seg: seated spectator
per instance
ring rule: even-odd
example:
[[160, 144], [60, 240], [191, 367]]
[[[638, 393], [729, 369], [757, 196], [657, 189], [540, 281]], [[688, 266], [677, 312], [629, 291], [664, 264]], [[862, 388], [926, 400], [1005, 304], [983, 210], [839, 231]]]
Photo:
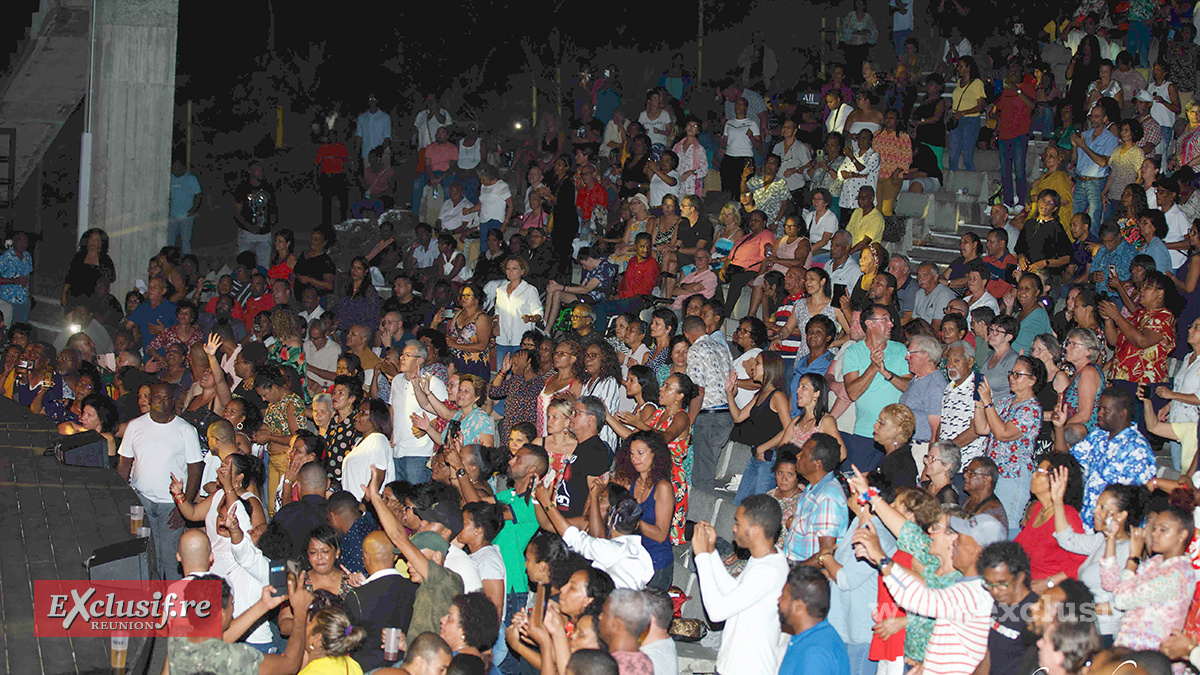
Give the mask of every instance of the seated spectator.
[[565, 303], [571, 303], [578, 301], [594, 304], [605, 300], [610, 292], [617, 273], [616, 267], [602, 257], [590, 247], [586, 247], [579, 252], [578, 261], [583, 271], [581, 285], [566, 285], [553, 280], [548, 283], [547, 290], [545, 319], [551, 327], [557, 322], [559, 308]]
[[632, 673], [653, 673], [653, 665], [648, 656], [639, 650], [639, 644], [641, 637], [649, 627], [651, 619], [648, 603], [642, 593], [636, 590], [618, 588], [609, 595], [599, 618], [599, 636], [607, 645], [621, 672]]
[[1118, 278], [1124, 281], [1129, 279], [1131, 262], [1133, 258], [1137, 253], [1137, 249], [1122, 237], [1119, 225], [1110, 220], [1102, 224], [1099, 233], [1101, 245], [1096, 251], [1089, 269], [1089, 280], [1094, 283], [1097, 292], [1106, 292], [1110, 271], [1114, 267]]

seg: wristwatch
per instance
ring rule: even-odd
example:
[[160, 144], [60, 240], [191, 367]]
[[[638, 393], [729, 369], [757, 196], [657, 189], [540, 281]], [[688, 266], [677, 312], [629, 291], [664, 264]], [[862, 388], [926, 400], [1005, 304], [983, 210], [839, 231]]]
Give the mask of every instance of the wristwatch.
[[890, 568], [886, 574], [884, 571], [884, 566], [891, 566], [893, 562], [892, 558], [885, 556], [878, 562], [877, 569], [879, 570], [880, 574], [885, 576], [890, 572]]
[[461, 478], [465, 476], [466, 476], [467, 472], [462, 468], [461, 468], [456, 471], [456, 477]]

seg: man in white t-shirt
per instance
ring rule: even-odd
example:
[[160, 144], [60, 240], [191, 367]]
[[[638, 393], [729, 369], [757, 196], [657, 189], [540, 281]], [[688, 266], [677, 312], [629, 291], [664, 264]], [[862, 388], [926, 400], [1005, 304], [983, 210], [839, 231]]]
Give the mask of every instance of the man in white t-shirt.
[[306, 374], [310, 387], [314, 387], [316, 391], [322, 391], [328, 388], [336, 374], [338, 360], [342, 352], [341, 345], [328, 337], [330, 319], [329, 315], [322, 314], [310, 322], [308, 332], [309, 338], [303, 342], [306, 365]]
[[[411, 418], [415, 414], [432, 420], [433, 416], [420, 406], [417, 396], [418, 377], [428, 355], [427, 346], [419, 341], [411, 340], [404, 346], [400, 359], [400, 372], [393, 378], [389, 404], [392, 412], [393, 426], [392, 444], [397, 479], [417, 484], [428, 482], [431, 478], [431, 472], [427, 465], [436, 448], [432, 439], [424, 432], [414, 436], [414, 425]], [[442, 402], [448, 399], [446, 384], [439, 379], [431, 376], [428, 382], [430, 394]]]
[[161, 580], [179, 579], [174, 562], [184, 522], [169, 488], [174, 478], [185, 482], [185, 492], [178, 498], [193, 502], [199, 489], [203, 466], [199, 437], [194, 427], [174, 414], [173, 386], [165, 383], [155, 383], [151, 388], [150, 412], [129, 422], [119, 450], [118, 473], [130, 483], [145, 510], [144, 519], [151, 530], [156, 549], [156, 561]]

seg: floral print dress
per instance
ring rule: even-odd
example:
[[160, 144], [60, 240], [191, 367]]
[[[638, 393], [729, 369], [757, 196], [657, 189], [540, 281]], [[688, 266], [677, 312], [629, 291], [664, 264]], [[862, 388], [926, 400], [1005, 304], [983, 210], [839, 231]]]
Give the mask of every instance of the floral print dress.
[[1020, 431], [1020, 436], [1012, 441], [998, 441], [993, 434], [989, 438], [985, 454], [997, 464], [1001, 477], [1014, 478], [1023, 470], [1032, 471], [1033, 465], [1033, 455], [1037, 438], [1040, 432], [1043, 419], [1042, 407], [1034, 396], [1018, 403], [1014, 395], [1010, 394], [995, 404], [996, 412], [1001, 419], [1016, 424]]
[[[671, 472], [671, 481], [675, 496], [675, 502], [670, 533], [670, 540], [673, 544], [680, 545], [685, 543], [684, 532], [688, 502], [688, 481], [686, 464], [689, 456], [689, 444], [691, 436], [691, 425], [685, 431], [668, 444], [672, 459]], [[650, 424], [653, 430], [666, 431], [671, 422], [672, 416], [667, 415], [665, 409], [660, 408], [654, 411]], [[687, 414], [684, 410], [676, 414]]]
[[[475, 375], [490, 380], [489, 349], [478, 352], [462, 350], [452, 346], [450, 350], [454, 359], [457, 372]], [[457, 317], [449, 322], [447, 332], [449, 340], [452, 344], [456, 341], [461, 342], [472, 342], [476, 340], [478, 332], [475, 320], [470, 321], [464, 326], [458, 326]]]

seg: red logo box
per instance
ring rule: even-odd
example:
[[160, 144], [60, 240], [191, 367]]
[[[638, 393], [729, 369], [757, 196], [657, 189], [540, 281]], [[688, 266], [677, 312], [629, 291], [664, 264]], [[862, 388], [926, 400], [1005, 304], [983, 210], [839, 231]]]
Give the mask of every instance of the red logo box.
[[96, 637], [119, 636], [198, 637], [220, 638], [222, 633], [221, 581], [216, 580], [150, 581], [43, 580], [34, 582], [34, 606], [35, 636], [40, 637]]

